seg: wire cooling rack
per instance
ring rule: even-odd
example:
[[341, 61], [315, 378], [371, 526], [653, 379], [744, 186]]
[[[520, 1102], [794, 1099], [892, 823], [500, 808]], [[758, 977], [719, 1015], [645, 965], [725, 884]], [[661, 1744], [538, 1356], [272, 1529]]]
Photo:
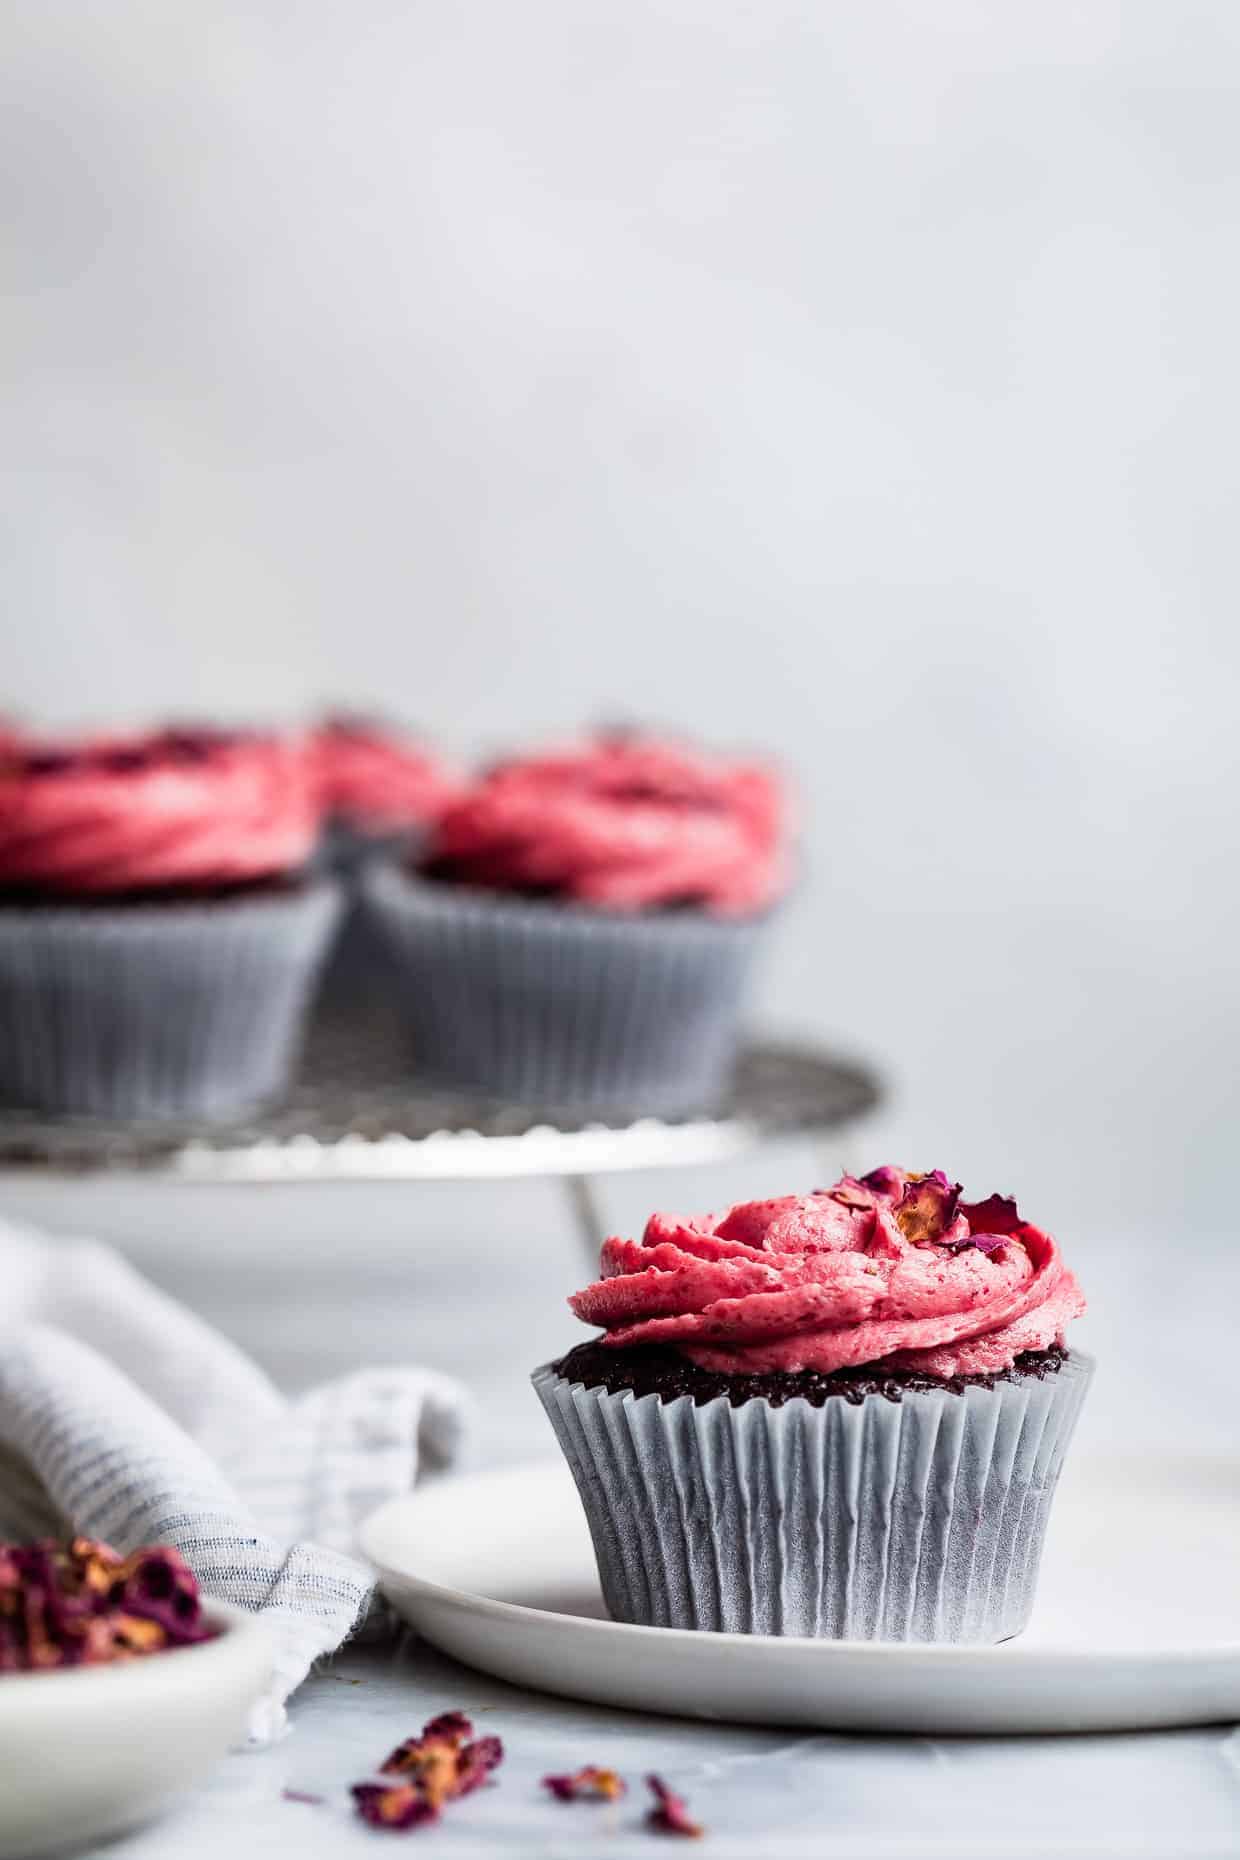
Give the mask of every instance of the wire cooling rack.
[[377, 1018], [312, 1026], [296, 1084], [285, 1101], [229, 1123], [117, 1123], [85, 1118], [52, 1118], [0, 1108], [0, 1170], [25, 1173], [139, 1172], [190, 1181], [259, 1184], [326, 1181], [455, 1180], [557, 1175], [587, 1181], [594, 1173], [708, 1163], [739, 1155], [776, 1139], [834, 1132], [873, 1109], [882, 1094], [879, 1079], [867, 1065], [814, 1047], [755, 1042], [744, 1049], [722, 1100], [679, 1118], [567, 1115], [553, 1106], [518, 1106], [449, 1096], [416, 1079], [396, 1032]]

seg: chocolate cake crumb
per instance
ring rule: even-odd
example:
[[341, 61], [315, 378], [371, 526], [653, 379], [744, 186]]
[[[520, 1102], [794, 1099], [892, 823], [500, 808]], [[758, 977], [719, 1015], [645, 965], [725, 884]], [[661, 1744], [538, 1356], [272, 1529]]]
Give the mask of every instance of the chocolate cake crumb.
[[687, 1394], [698, 1407], [723, 1394], [734, 1408], [758, 1397], [777, 1407], [796, 1397], [821, 1407], [830, 1398], [841, 1398], [856, 1406], [872, 1393], [898, 1403], [906, 1391], [963, 1393], [967, 1387], [994, 1388], [998, 1382], [1013, 1382], [1026, 1377], [1042, 1378], [1057, 1373], [1070, 1354], [1062, 1345], [1021, 1353], [1007, 1371], [940, 1378], [918, 1371], [865, 1365], [824, 1373], [813, 1371], [727, 1374], [701, 1368], [671, 1348], [653, 1345], [619, 1349], [592, 1340], [581, 1344], [551, 1365], [557, 1374], [586, 1387], [604, 1387], [610, 1394], [630, 1390], [638, 1397], [654, 1393], [664, 1404]]

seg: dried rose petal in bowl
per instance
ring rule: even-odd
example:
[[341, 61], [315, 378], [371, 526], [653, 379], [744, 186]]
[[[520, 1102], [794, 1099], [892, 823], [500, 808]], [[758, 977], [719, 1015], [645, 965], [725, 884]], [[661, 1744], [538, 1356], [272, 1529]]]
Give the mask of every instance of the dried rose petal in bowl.
[[124, 1557], [101, 1542], [78, 1536], [66, 1544], [47, 1539], [27, 1546], [0, 1544], [0, 1673], [26, 1672], [124, 1661], [210, 1639], [214, 1631], [203, 1616], [196, 1579], [179, 1553], [166, 1545], [140, 1549]]

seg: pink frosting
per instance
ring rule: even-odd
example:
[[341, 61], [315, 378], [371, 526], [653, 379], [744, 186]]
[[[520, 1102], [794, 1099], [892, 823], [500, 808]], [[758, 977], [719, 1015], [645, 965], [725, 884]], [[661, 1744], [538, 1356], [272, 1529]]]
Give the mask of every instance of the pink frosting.
[[442, 816], [431, 849], [431, 863], [440, 875], [499, 890], [548, 893], [617, 912], [689, 904], [722, 915], [750, 915], [771, 905], [786, 887], [789, 873], [785, 798], [777, 775], [761, 764], [724, 760], [645, 738], [616, 736], [589, 745], [503, 763], [484, 775]]
[[317, 835], [317, 813], [302, 751], [279, 738], [185, 730], [131, 738], [99, 738], [65, 744], [24, 742], [0, 749], [0, 889], [97, 896], [165, 888], [215, 888], [293, 873], [308, 861]]
[[1067, 1323], [1085, 1310], [1083, 1294], [1050, 1235], [1020, 1219], [1013, 1203], [997, 1196], [972, 1205], [938, 1172], [923, 1178], [884, 1168], [859, 1181], [845, 1176], [832, 1190], [736, 1205], [721, 1217], [652, 1216], [641, 1241], [609, 1238], [602, 1247], [600, 1279], [568, 1301], [578, 1317], [605, 1330], [605, 1342], [618, 1348], [644, 1344], [671, 1345], [700, 1366], [725, 1373], [838, 1369], [882, 1364], [944, 1377], [1002, 1371], [1021, 1353], [1061, 1343]]
[[328, 719], [314, 732], [307, 751], [322, 814], [347, 820], [364, 829], [380, 832], [397, 832], [431, 823], [459, 791], [461, 782], [446, 766], [422, 746], [390, 730], [362, 720], [344, 717]]

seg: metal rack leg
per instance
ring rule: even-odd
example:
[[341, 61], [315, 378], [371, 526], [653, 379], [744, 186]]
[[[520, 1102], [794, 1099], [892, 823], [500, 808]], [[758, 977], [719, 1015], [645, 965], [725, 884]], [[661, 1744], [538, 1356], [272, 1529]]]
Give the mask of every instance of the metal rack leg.
[[583, 1174], [563, 1177], [570, 1210], [586, 1255], [592, 1278], [597, 1268], [599, 1247], [604, 1236], [602, 1215], [594, 1179]]

